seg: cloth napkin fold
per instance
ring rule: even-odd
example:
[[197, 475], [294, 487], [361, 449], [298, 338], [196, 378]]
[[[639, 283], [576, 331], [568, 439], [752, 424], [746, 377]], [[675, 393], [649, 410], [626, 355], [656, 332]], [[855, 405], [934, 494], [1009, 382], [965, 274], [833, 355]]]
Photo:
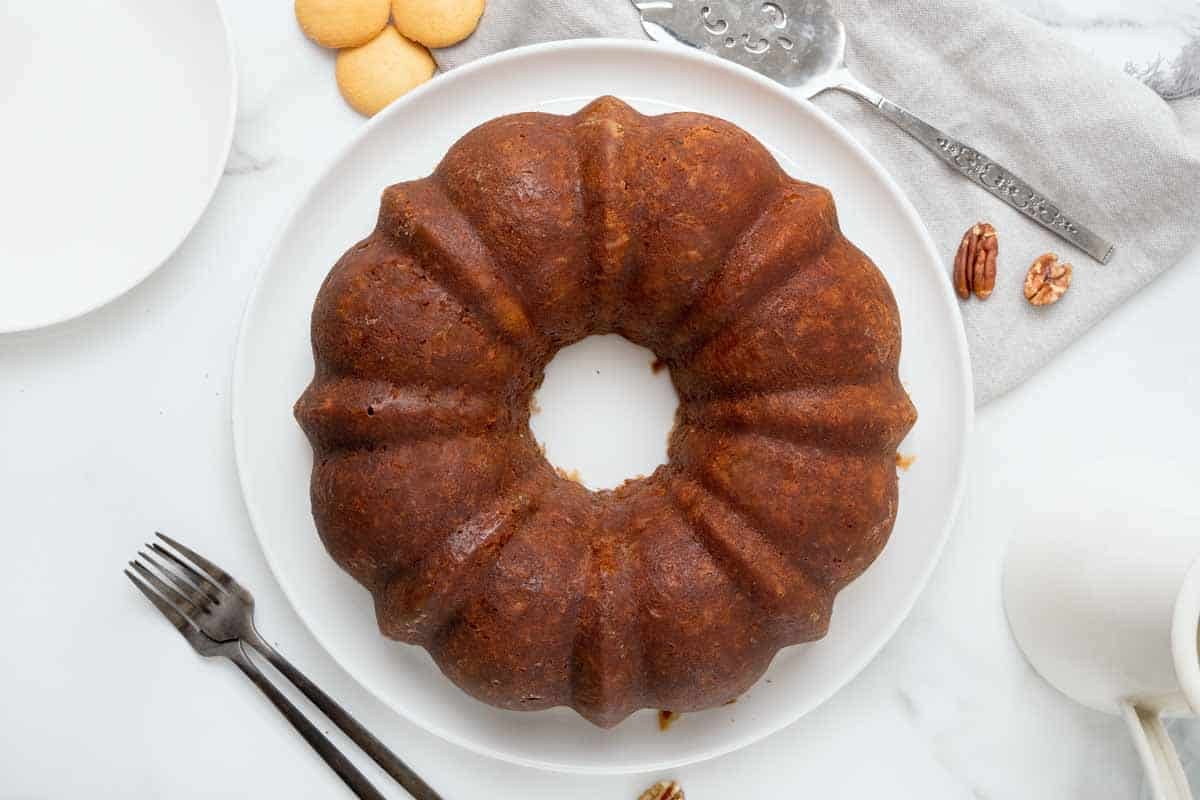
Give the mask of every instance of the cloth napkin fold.
[[[920, 145], [869, 108], [838, 92], [826, 92], [814, 101], [861, 141], [899, 181], [923, 218], [943, 256], [947, 277], [963, 231], [979, 220], [992, 222], [999, 231], [1000, 254], [996, 292], [985, 303], [972, 299], [961, 306], [973, 364], [977, 400], [981, 405], [1018, 385], [1123, 301], [1180, 260], [1200, 236], [1200, 99], [1167, 103], [1142, 83], [1096, 61], [1050, 29], [998, 3], [981, 0], [833, 0], [849, 32], [849, 67], [866, 83], [956, 137], [990, 155], [1067, 208], [1083, 222], [1118, 245], [1112, 260], [1104, 267], [1042, 229], [945, 166]], [[605, 36], [644, 39], [637, 12], [627, 0], [491, 0], [476, 33], [462, 44], [435, 53], [441, 68], [450, 69], [491, 53], [535, 42]], [[1027, 304], [1021, 290], [1026, 269], [1039, 254], [1053, 251], [1075, 266], [1072, 288], [1058, 305], [1037, 309]]]

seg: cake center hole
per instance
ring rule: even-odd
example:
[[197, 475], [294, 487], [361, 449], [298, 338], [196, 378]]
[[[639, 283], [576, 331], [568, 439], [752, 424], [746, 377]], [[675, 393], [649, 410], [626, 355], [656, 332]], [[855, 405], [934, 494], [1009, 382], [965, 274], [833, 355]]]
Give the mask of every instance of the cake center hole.
[[548, 365], [544, 382], [535, 395], [531, 426], [549, 461], [564, 474], [578, 478], [589, 490], [613, 489], [631, 477], [647, 476], [667, 460], [667, 440], [674, 423], [678, 399], [666, 368], [656, 372], [651, 368], [655, 358], [650, 350], [635, 345], [619, 335], [592, 336], [561, 350]]

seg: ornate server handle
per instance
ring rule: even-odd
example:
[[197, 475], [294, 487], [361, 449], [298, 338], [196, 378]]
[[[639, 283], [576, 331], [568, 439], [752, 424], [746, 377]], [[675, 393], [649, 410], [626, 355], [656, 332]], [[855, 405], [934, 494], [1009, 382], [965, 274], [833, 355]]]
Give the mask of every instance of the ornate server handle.
[[1026, 216], [1077, 247], [1102, 264], [1108, 263], [1114, 249], [1114, 245], [1064, 213], [1057, 204], [987, 156], [944, 133], [868, 87], [850, 78], [833, 87], [853, 95], [875, 107], [886, 117], [959, 172]]

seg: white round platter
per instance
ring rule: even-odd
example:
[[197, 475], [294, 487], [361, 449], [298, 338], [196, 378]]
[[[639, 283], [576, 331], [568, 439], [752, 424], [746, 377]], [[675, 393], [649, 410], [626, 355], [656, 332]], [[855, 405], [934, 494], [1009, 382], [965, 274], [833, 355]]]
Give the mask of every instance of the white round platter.
[[[296, 610], [329, 653], [379, 699], [424, 729], [478, 753], [550, 770], [601, 773], [648, 771], [700, 761], [746, 746], [804, 717], [854, 677], [891, 637], [911, 607], [937, 561], [963, 491], [967, 438], [974, 414], [970, 366], [956, 300], [928, 233], [903, 193], [877, 162], [825, 114], [772, 81], [717, 59], [647, 43], [612, 40], [583, 40], [533, 46], [503, 53], [437, 78], [376, 116], [329, 164], [286, 222], [247, 308], [234, 371], [233, 419], [237, 462], [248, 512], [274, 573]], [[312, 375], [308, 317], [321, 280], [343, 251], [373, 228], [381, 190], [390, 183], [427, 175], [457, 137], [498, 115], [529, 110], [569, 113], [601, 94], [617, 95], [647, 114], [689, 109], [727, 118], [760, 138], [794, 175], [832, 189], [846, 234], [877, 261], [896, 293], [904, 328], [902, 375], [921, 417], [901, 449], [919, 460], [902, 476], [899, 515], [891, 541], [877, 563], [838, 597], [829, 635], [821, 641], [784, 650], [756, 686], [733, 705], [689, 715], [661, 734], [650, 711], [638, 713], [611, 731], [599, 730], [564, 708], [530, 714], [497, 710], [473, 700], [444, 679], [425, 651], [383, 639], [377, 631], [370, 597], [327, 557], [310, 517], [308, 493], [311, 452], [290, 411]], [[570, 403], [569, 394], [541, 398], [542, 405]], [[671, 402], [659, 392], [647, 394], [647, 403]]]

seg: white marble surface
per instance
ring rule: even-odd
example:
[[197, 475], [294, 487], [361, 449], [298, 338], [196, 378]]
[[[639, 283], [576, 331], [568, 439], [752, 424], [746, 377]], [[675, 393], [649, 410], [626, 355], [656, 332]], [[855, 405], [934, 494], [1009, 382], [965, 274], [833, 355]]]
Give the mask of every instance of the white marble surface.
[[1190, 33], [1200, 27], [1200, 3], [1194, 0], [1043, 0], [1003, 0], [1006, 4], [1064, 33], [1077, 45], [1094, 53], [1107, 62], [1122, 68], [1126, 63], [1145, 64], [1159, 57], [1171, 57], [1187, 42]]
[[[632, 798], [658, 775], [577, 779], [503, 765], [455, 749], [399, 720], [353, 684], [309, 637], [271, 579], [246, 520], [233, 467], [229, 426], [229, 376], [240, 311], [274, 232], [301, 187], [362, 120], [343, 107], [332, 81], [332, 59], [299, 37], [284, 0], [267, 3], [228, 2], [242, 77], [241, 115], [228, 176], [196, 231], [170, 264], [123, 299], [82, 320], [35, 334], [0, 338], [0, 493], [5, 541], [0, 581], [0, 798], [348, 796], [330, 773], [234, 669], [197, 659], [120, 577], [119, 568], [153, 528], [171, 531], [232, 565], [258, 596], [260, 626], [291, 656], [451, 798]], [[1200, 342], [1194, 331], [1194, 298], [1200, 295], [1200, 249], [1023, 387], [980, 412], [972, 451], [970, 491], [946, 554], [908, 622], [864, 673], [812, 717], [738, 754], [675, 772], [692, 800], [724, 800], [732, 797], [1125, 798], [1138, 796], [1141, 777], [1119, 721], [1073, 706], [1032, 674], [1009, 637], [999, 597], [999, 570], [1013, 508], [1038, 504], [1082, 462], [1108, 462], [1114, 474], [1154, 494], [1156, 469], [1200, 477]], [[1184, 41], [1183, 26], [1197, 18], [1196, 2], [1102, 0], [1010, 0], [1118, 64], [1169, 52]], [[1196, 740], [1196, 728], [1180, 728], [1181, 738]]]

